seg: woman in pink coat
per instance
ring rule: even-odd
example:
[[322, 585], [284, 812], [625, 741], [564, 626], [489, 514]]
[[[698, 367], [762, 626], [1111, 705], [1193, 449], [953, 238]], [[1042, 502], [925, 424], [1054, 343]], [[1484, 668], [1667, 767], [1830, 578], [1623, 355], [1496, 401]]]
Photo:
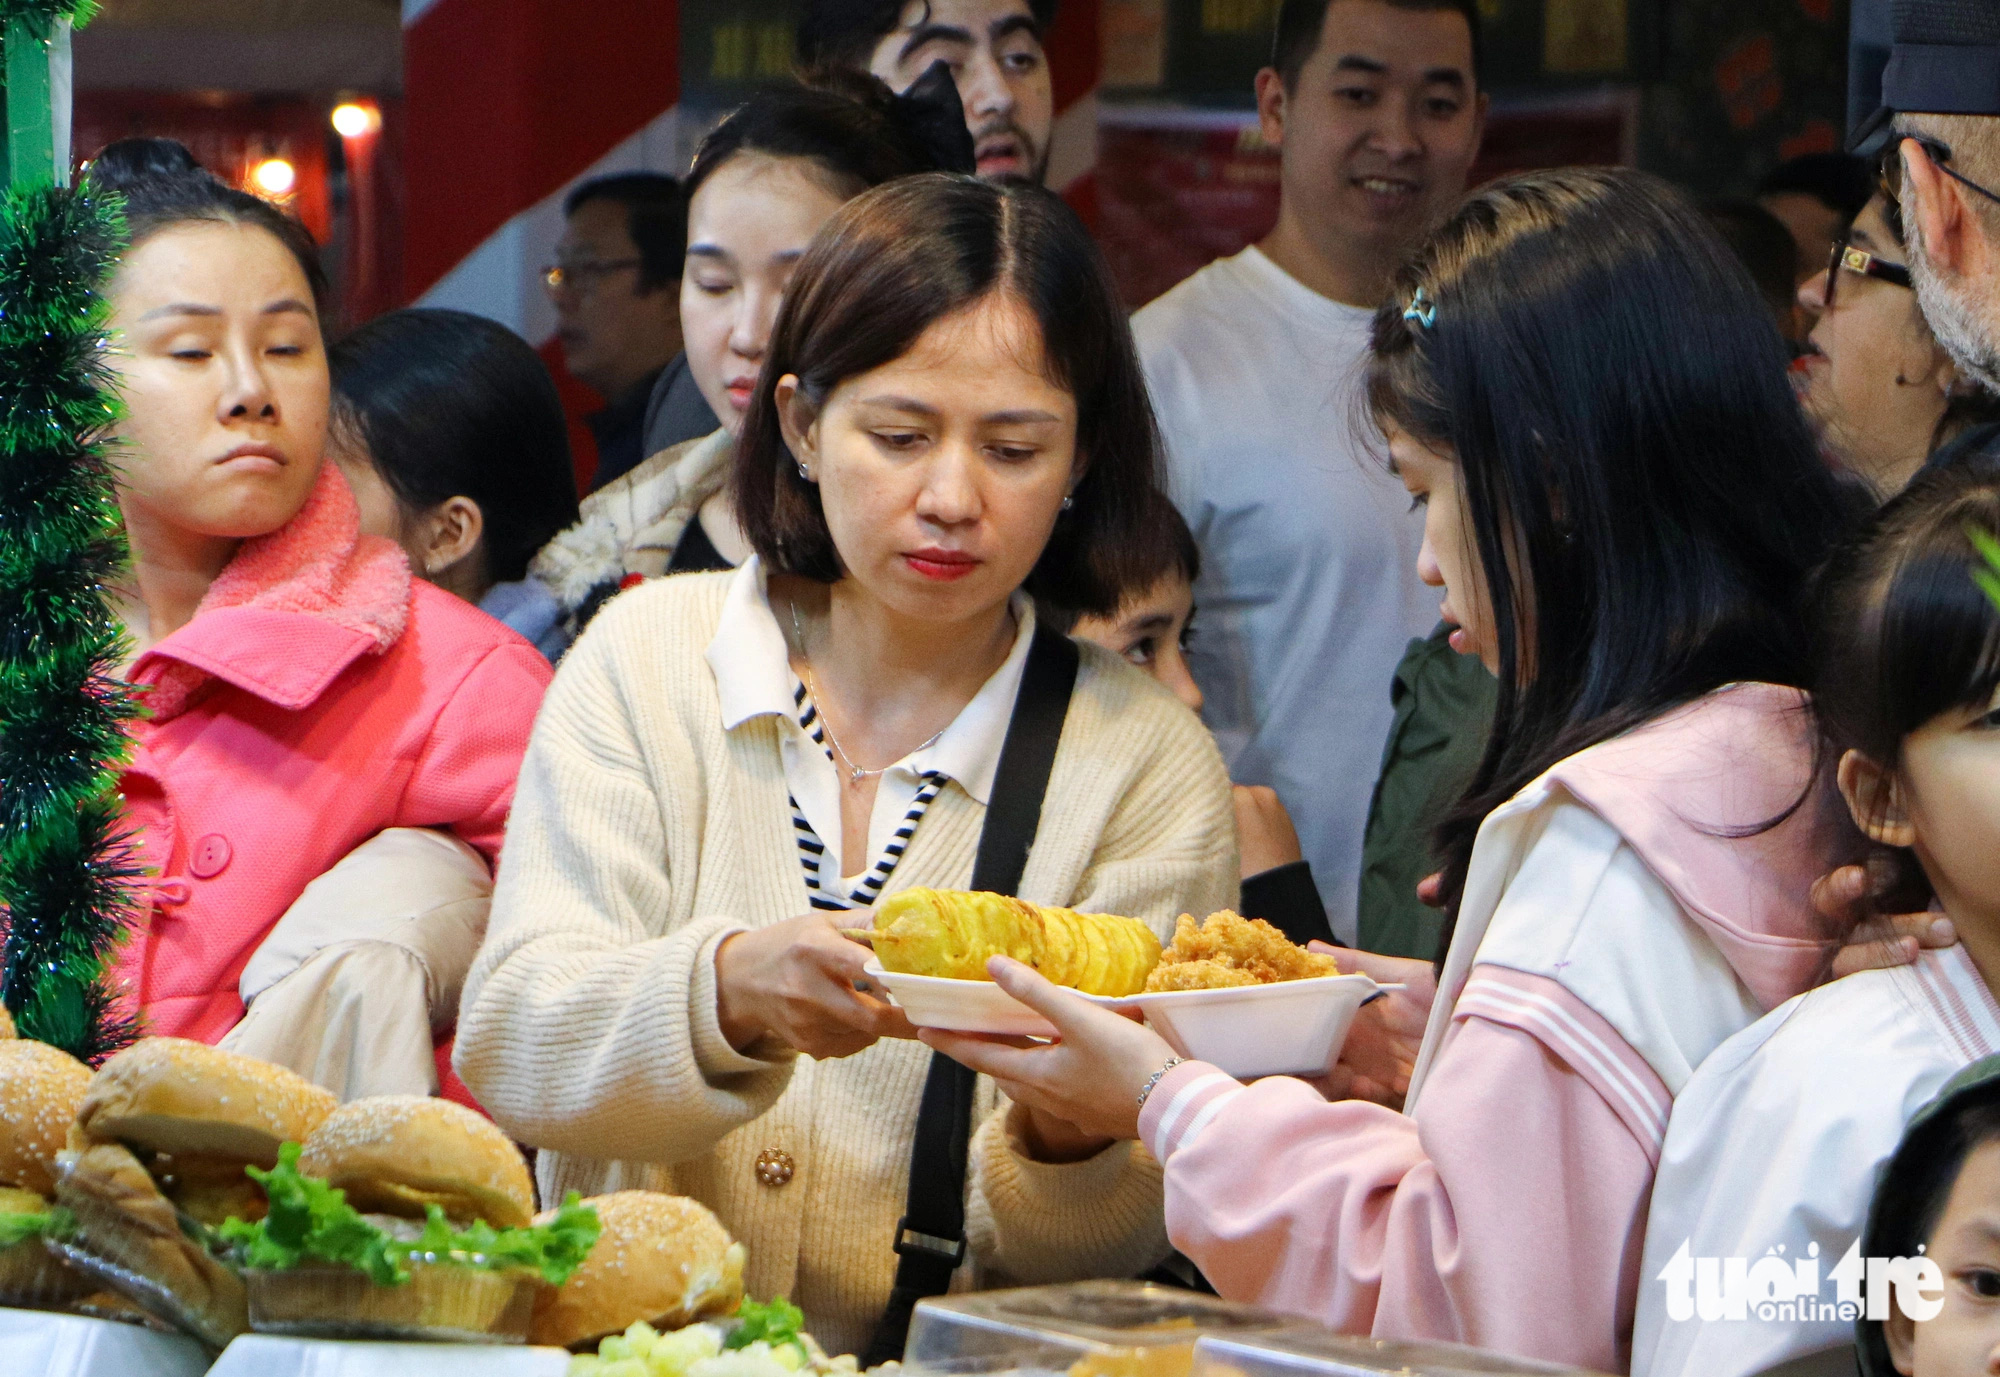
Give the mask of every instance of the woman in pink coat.
[[460, 600], [415, 579], [395, 544], [359, 535], [356, 506], [336, 467], [321, 463], [330, 389], [318, 313], [324, 279], [306, 231], [264, 202], [222, 186], [173, 142], [134, 140], [111, 146], [93, 166], [92, 181], [126, 196], [132, 242], [110, 284], [114, 367], [126, 409], [118, 430], [119, 499], [133, 554], [128, 578], [111, 592], [135, 648], [127, 674], [146, 706], [122, 786], [147, 882], [136, 927], [117, 957], [117, 980], [151, 1033], [216, 1041], [244, 1015], [237, 980], [251, 954], [309, 882], [386, 827], [446, 828], [493, 862], [548, 666], [527, 642]]
[[1479, 657], [1500, 680], [1496, 728], [1474, 784], [1441, 833], [1449, 943], [1404, 1112], [1356, 1100], [1328, 1102], [1301, 1080], [1277, 1076], [1249, 1085], [1172, 1052], [1158, 1037], [997, 958], [994, 978], [1051, 1017], [1064, 1036], [1053, 1048], [1011, 1048], [955, 1035], [924, 1034], [1032, 1105], [1104, 1134], [1139, 1136], [1164, 1164], [1169, 1235], [1224, 1293], [1381, 1336], [1451, 1340], [1608, 1371], [1627, 1366], [1648, 1197], [1672, 1100], [1710, 1049], [1816, 979], [1836, 943], [1811, 914], [1807, 890], [1856, 840], [1815, 779], [1800, 598], [1806, 576], [1844, 530], [1852, 506], [1821, 463], [1786, 383], [1783, 347], [1748, 278], [1702, 219], [1662, 184], [1637, 173], [1573, 169], [1508, 178], [1469, 198], [1401, 272], [1373, 330], [1370, 397], [1396, 469], [1427, 517], [1418, 575], [1442, 590], [1454, 648]]

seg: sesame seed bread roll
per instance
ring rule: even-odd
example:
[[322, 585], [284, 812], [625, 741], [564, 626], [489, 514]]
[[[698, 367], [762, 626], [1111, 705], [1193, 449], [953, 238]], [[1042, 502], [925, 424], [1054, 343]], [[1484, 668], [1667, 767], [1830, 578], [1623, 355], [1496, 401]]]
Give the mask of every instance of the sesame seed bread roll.
[[618, 1192], [585, 1200], [599, 1215], [603, 1233], [585, 1261], [563, 1286], [546, 1292], [538, 1299], [529, 1342], [564, 1347], [581, 1347], [643, 1319], [663, 1331], [732, 1312], [742, 1298], [745, 1252], [708, 1209], [692, 1199], [637, 1190]]
[[120, 1142], [155, 1152], [196, 1155], [227, 1162], [272, 1167], [284, 1141], [303, 1141], [337, 1105], [337, 1097], [283, 1067], [186, 1039], [149, 1037], [107, 1060], [94, 1077], [76, 1117], [81, 1138], [90, 1143]]
[[45, 1198], [54, 1194], [53, 1163], [91, 1083], [92, 1073], [88, 1067], [53, 1046], [26, 1040], [0, 1040], [0, 1186], [21, 1188]]
[[298, 1165], [301, 1173], [326, 1180], [346, 1193], [349, 1203], [361, 1211], [423, 1219], [428, 1204], [436, 1203], [455, 1226], [463, 1228], [478, 1218], [497, 1228], [526, 1227], [533, 1216], [533, 1188], [527, 1165], [510, 1138], [488, 1120], [461, 1105], [443, 1099], [405, 1095], [364, 1097], [333, 1110], [304, 1142]]

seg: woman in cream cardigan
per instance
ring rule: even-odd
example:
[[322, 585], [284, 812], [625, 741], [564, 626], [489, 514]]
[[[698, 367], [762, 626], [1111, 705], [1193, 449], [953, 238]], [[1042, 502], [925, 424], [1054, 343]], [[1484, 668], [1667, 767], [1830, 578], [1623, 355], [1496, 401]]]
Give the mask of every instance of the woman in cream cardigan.
[[[637, 1186], [696, 1196], [748, 1247], [751, 1293], [790, 1295], [832, 1352], [863, 1346], [889, 1297], [915, 1123], [930, 1054], [861, 973], [869, 952], [838, 935], [880, 894], [911, 886], [967, 887], [1034, 625], [1033, 598], [1104, 612], [1131, 590], [1134, 537], [1157, 493], [1158, 441], [1123, 314], [1096, 249], [1063, 203], [1041, 190], [934, 173], [880, 187], [847, 204], [813, 243], [789, 292], [733, 465], [733, 500], [757, 555], [737, 571], [660, 579], [615, 598], [564, 661], [539, 720], [519, 784], [488, 934], [466, 985], [457, 1068], [502, 1127], [539, 1148], [543, 1197]], [[1228, 778], [1207, 732], [1166, 690], [1110, 654], [1085, 645], [1020, 894], [1040, 902], [1140, 916], [1159, 928], [1234, 900], [1237, 866]], [[1134, 1274], [1166, 1256], [1159, 1168], [1146, 1153], [1005, 1101], [979, 1082], [966, 1195], [968, 1257], [955, 1286]]]

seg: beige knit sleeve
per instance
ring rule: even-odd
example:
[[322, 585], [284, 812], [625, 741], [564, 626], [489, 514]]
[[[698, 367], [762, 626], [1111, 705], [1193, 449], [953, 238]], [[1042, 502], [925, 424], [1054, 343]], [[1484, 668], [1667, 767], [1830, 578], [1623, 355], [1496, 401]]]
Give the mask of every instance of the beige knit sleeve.
[[[1126, 695], [1113, 694], [1087, 748], [1094, 769], [1130, 771], [1125, 787], [1099, 828], [1097, 846], [1067, 903], [1080, 910], [1142, 917], [1167, 934], [1182, 911], [1203, 915], [1234, 903], [1239, 881], [1234, 819], [1227, 775], [1212, 740], [1192, 714], [1147, 683]], [[1058, 1165], [1033, 1162], [1024, 1155], [1008, 1112], [994, 1112], [980, 1127], [971, 1149], [968, 1238], [981, 1262], [1020, 1282], [1051, 1282], [1085, 1277], [1131, 1275], [1157, 1264], [1171, 1252], [1164, 1226], [1161, 1168], [1141, 1145], [1121, 1142], [1082, 1162]], [[1084, 819], [1067, 818], [1060, 773], [1053, 779], [1041, 827], [1089, 826]]]
[[1141, 1143], [1120, 1141], [1085, 1161], [1056, 1165], [1030, 1160], [1021, 1144], [1016, 1116], [1020, 1111], [1003, 1099], [976, 1132], [970, 1155], [975, 1165], [967, 1209], [968, 1249], [982, 1265], [1017, 1283], [1033, 1284], [1136, 1275], [1161, 1263], [1172, 1251], [1164, 1222], [1162, 1169]]
[[619, 673], [617, 634], [647, 626], [631, 617], [578, 641], [548, 692], [521, 770], [487, 933], [465, 984], [453, 1065], [498, 1124], [524, 1143], [599, 1158], [671, 1163], [706, 1154], [723, 1135], [767, 1111], [789, 1080], [792, 1061], [743, 1058], [727, 1047], [715, 1025], [712, 953], [720, 938], [737, 925], [726, 916], [671, 923], [675, 886], [692, 880], [669, 873], [668, 811], [659, 791], [682, 779], [691, 791], [698, 783], [693, 748], [649, 717], [646, 758], [631, 695], [646, 690]]

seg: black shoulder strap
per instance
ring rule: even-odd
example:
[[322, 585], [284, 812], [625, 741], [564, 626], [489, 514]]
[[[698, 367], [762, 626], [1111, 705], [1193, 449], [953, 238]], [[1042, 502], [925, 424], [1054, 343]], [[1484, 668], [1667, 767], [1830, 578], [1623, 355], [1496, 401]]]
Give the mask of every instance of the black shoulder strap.
[[973, 890], [1015, 896], [1039, 823], [1044, 797], [1079, 667], [1079, 653], [1074, 641], [1039, 624], [1024, 667], [1021, 683], [997, 768], [970, 883]]
[[[891, 1297], [863, 1360], [864, 1368], [901, 1358], [915, 1302], [944, 1293], [965, 1254], [964, 1199], [975, 1074], [942, 1054], [934, 1053], [921, 1099], [912, 1149], [906, 1209], [893, 1245], [899, 1259]], [[1065, 637], [1038, 623], [999, 760], [979, 844], [971, 885], [974, 890], [1015, 895], [1037, 830], [1047, 786], [1079, 666], [1079, 650]]]

